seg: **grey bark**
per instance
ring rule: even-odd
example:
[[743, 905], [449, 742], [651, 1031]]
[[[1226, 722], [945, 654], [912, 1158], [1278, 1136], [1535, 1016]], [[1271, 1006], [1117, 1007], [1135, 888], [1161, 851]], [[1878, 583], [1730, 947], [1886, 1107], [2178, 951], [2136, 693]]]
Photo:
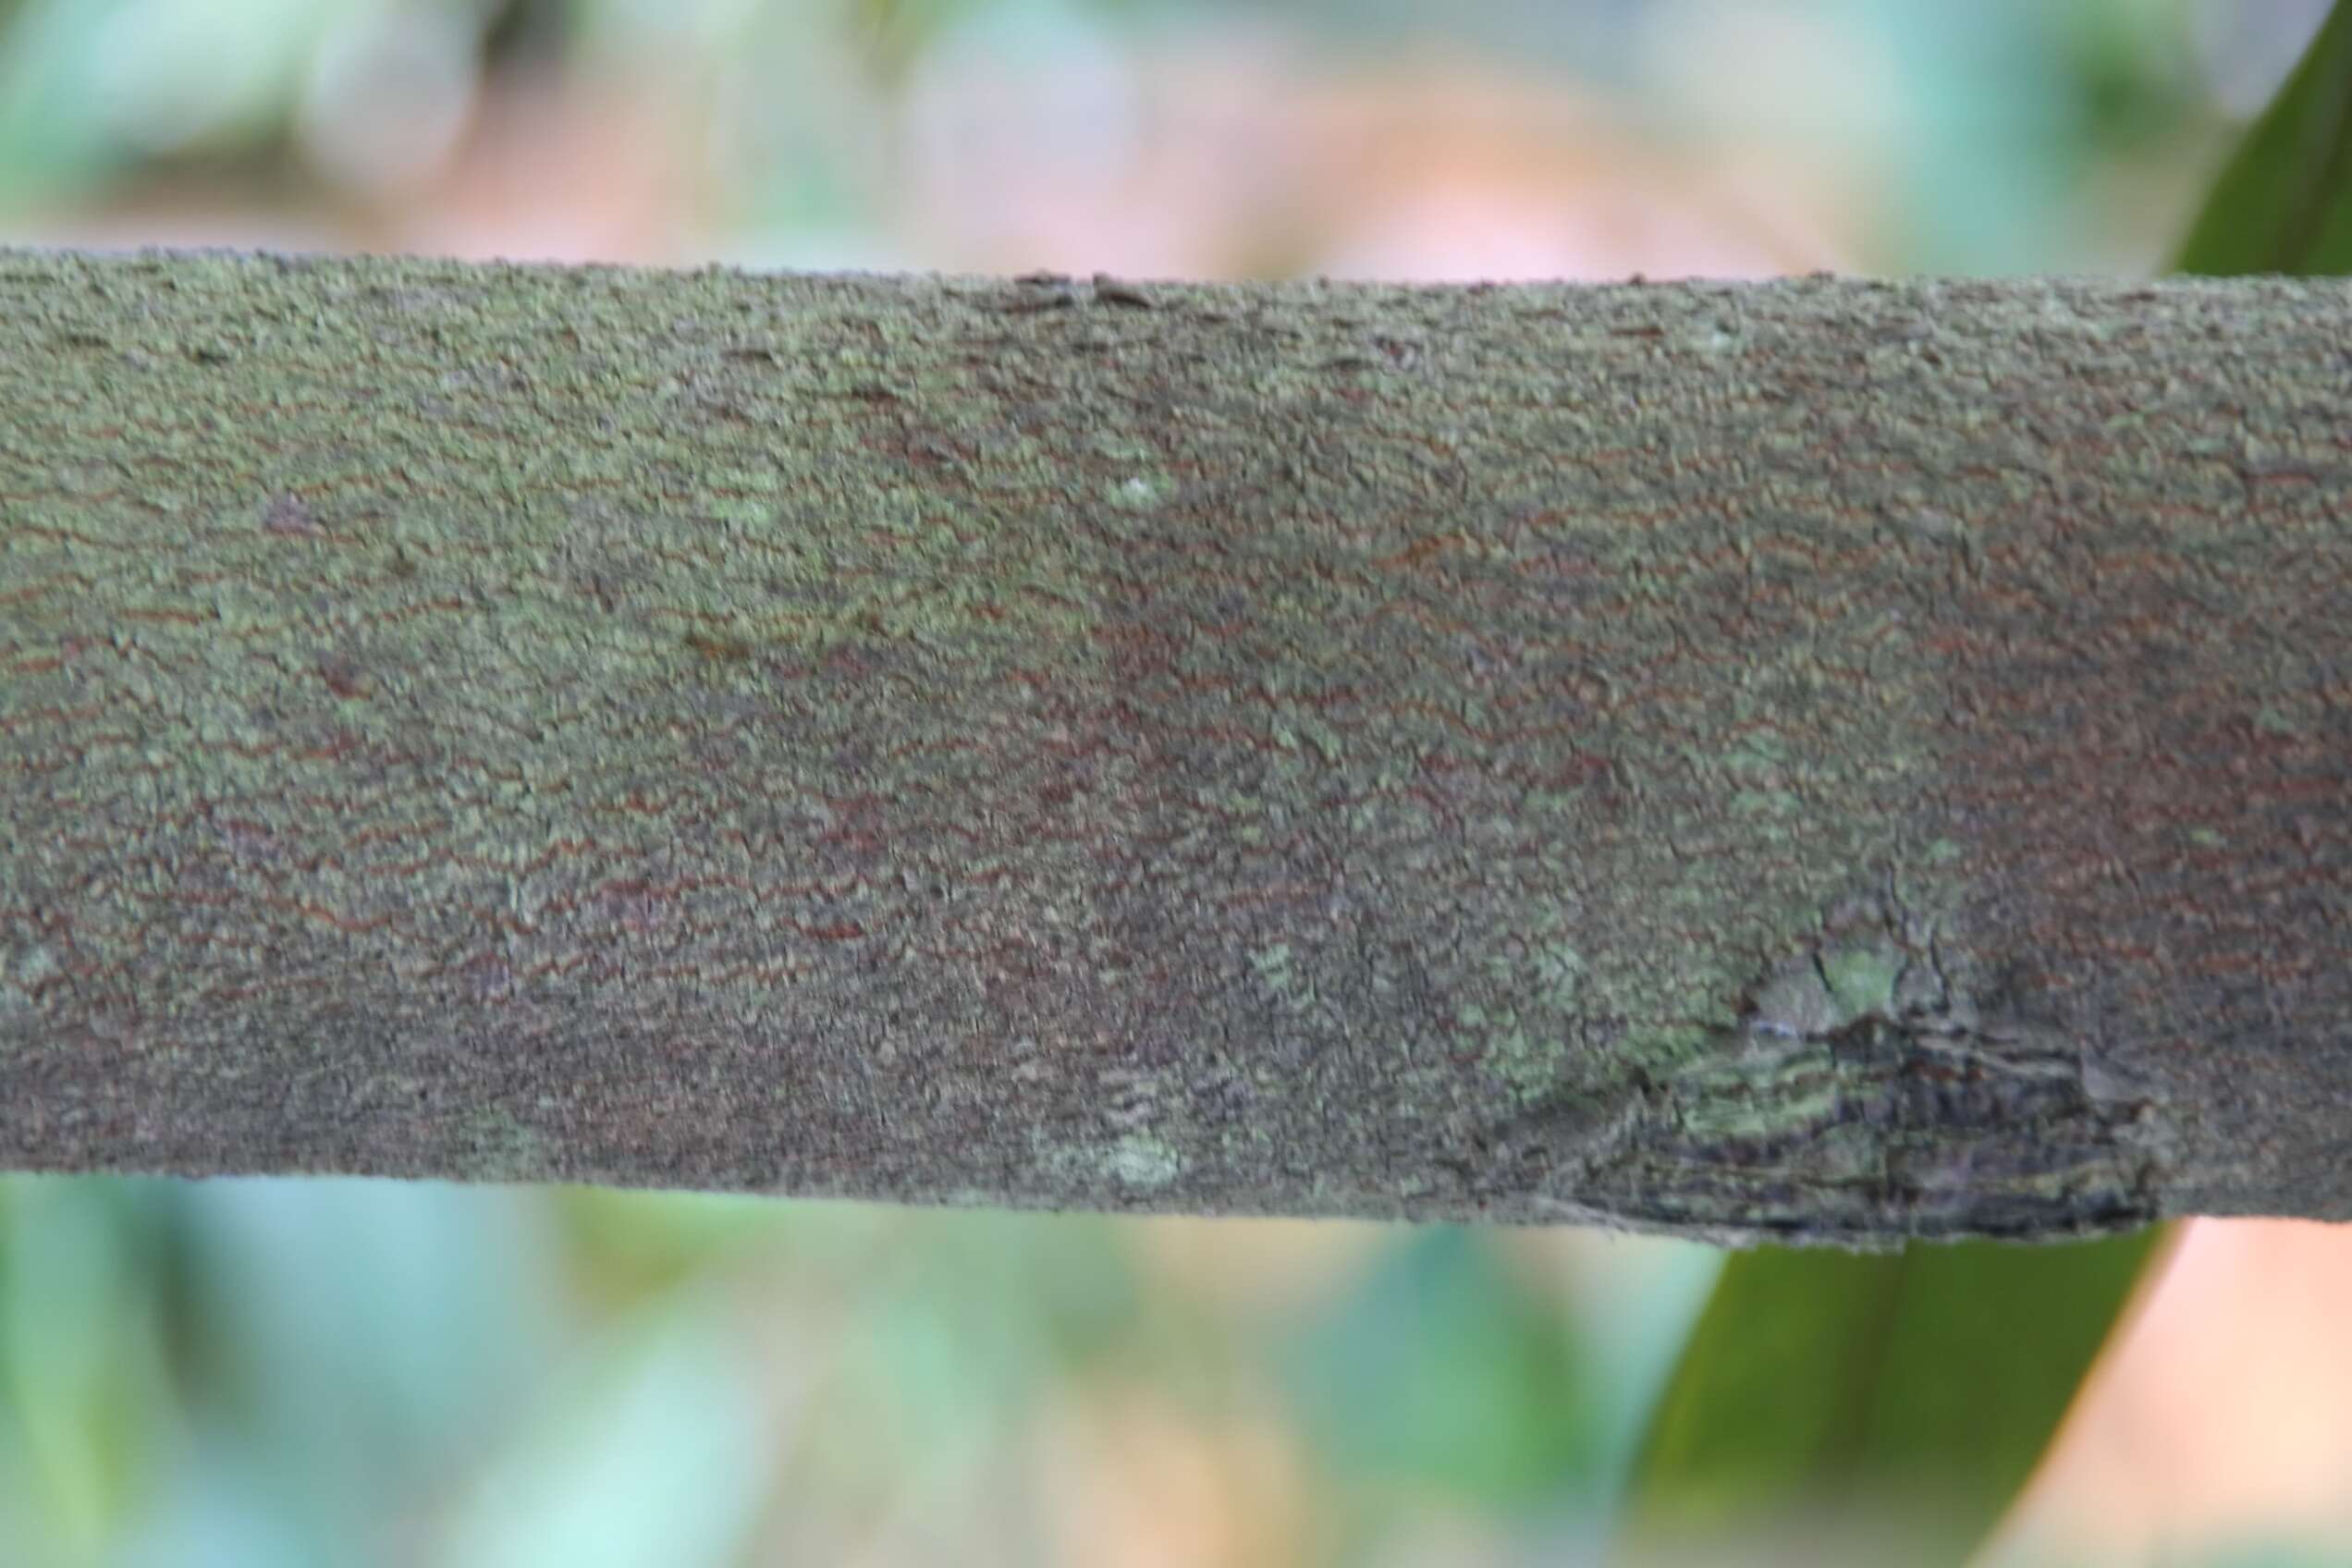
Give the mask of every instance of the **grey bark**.
[[668, 273], [379, 260], [0, 253], [0, 1168], [557, 1180], [1025, 1207], [1618, 1223], [1728, 1240], [2078, 1235], [2189, 1212], [2352, 1215], [2352, 285], [2288, 279], [1406, 287]]

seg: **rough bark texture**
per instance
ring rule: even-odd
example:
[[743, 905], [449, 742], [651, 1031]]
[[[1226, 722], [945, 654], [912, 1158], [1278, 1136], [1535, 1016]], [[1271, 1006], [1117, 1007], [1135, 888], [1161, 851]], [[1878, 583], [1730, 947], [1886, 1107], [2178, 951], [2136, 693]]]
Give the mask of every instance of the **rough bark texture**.
[[2352, 286], [2332, 281], [1781, 283], [1440, 288], [757, 276], [180, 254], [113, 257], [0, 251], [0, 1166], [563, 1180], [1031, 1207], [1617, 1222], [1721, 1238], [2081, 1234], [2188, 1211], [2352, 1214]]

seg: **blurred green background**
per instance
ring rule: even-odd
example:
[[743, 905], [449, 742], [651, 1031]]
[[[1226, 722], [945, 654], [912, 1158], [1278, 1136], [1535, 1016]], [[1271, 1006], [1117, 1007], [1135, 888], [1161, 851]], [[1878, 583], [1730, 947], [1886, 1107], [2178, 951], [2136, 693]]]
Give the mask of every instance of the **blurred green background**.
[[[1705, 1247], [1586, 1232], [905, 1211], [844, 1204], [326, 1181], [0, 1180], [0, 1565], [890, 1564], [1523, 1564], [1603, 1562], [1643, 1437], [1722, 1260]], [[1602, 0], [1446, 5], [1422, 0], [0, 0], [0, 243], [207, 243], [586, 260], [1219, 276], [1476, 277], [2160, 270], [2236, 141], [2323, 18], [2305, 0]], [[2332, 1305], [2352, 1299], [2352, 1256], [2317, 1228], [2196, 1225], [2138, 1310], [1987, 1562], [2352, 1562], [2352, 1377]], [[1779, 1370], [1827, 1378], [1855, 1337], [1792, 1332]], [[2064, 1407], [2071, 1373], [2002, 1401]], [[1765, 1461], [1781, 1437], [1767, 1419], [1736, 1428]], [[1895, 1385], [1881, 1348], [1842, 1375]], [[1938, 1388], [2006, 1387], [1938, 1361]]]

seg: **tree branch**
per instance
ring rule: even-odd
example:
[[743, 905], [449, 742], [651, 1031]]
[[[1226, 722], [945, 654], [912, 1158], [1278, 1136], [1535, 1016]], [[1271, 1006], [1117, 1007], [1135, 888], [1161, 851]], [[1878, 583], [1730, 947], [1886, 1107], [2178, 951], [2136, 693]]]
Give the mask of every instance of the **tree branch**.
[[1779, 283], [1429, 288], [751, 275], [188, 254], [15, 252], [0, 267], [0, 1166], [32, 1169], [338, 1172], [621, 1183], [1029, 1207], [1615, 1222], [1727, 1239], [2071, 1234], [2192, 1211], [2352, 1216], [2352, 287], [2334, 281]]

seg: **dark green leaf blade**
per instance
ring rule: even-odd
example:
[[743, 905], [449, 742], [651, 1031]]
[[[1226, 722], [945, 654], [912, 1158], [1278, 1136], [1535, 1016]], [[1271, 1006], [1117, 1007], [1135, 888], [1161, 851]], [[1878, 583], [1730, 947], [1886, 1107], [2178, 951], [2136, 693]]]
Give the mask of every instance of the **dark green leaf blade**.
[[2211, 276], [2270, 273], [2313, 276], [2352, 272], [2352, 5], [2337, 4], [2279, 92], [2225, 165], [2175, 259], [2174, 271]]
[[1730, 1549], [1723, 1561], [1874, 1561], [1893, 1550], [1907, 1563], [1961, 1562], [1998, 1519], [2031, 1471], [2166, 1231], [2150, 1227], [2128, 1235], [2041, 1247], [1992, 1243], [1913, 1245], [1900, 1254], [1870, 1256], [1769, 1248], [1732, 1256], [1659, 1404], [1628, 1501], [1623, 1543], [1628, 1559], [1664, 1550], [1679, 1561], [1708, 1561], [1706, 1548]]

